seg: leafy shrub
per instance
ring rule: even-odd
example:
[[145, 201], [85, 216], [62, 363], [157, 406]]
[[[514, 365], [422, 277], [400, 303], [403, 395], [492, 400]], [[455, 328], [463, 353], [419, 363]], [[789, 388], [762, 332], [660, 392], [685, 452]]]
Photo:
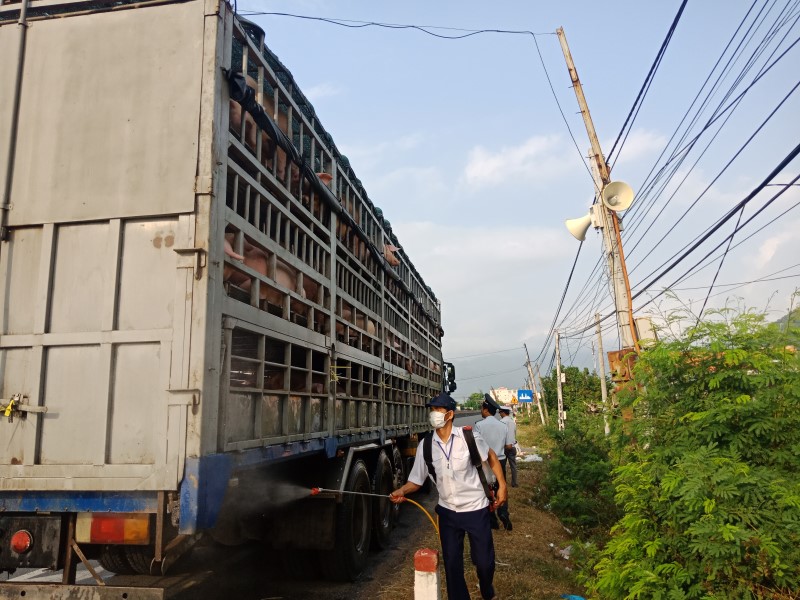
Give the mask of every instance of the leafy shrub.
[[579, 534], [586, 536], [607, 530], [616, 520], [619, 514], [614, 503], [614, 492], [611, 480], [612, 467], [608, 454], [608, 446], [602, 438], [602, 430], [599, 437], [594, 431], [589, 420], [573, 418], [565, 430], [552, 432], [557, 445], [549, 462], [543, 484], [543, 500], [567, 527], [577, 529]]
[[800, 360], [787, 344], [792, 334], [764, 324], [763, 316], [748, 313], [736, 315], [721, 310], [716, 319], [701, 322], [677, 340], [660, 344], [640, 356], [635, 372], [637, 387], [631, 394], [634, 417], [621, 436], [622, 465], [615, 470], [616, 500], [625, 513], [613, 528], [611, 540], [597, 558], [586, 584], [595, 597], [611, 599], [708, 599], [795, 598], [792, 591], [800, 590]]

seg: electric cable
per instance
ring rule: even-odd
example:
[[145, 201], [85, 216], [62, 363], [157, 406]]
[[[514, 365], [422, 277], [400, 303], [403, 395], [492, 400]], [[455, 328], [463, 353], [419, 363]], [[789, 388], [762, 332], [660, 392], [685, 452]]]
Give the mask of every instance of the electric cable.
[[[640, 200], [647, 196], [647, 194], [652, 188], [651, 186], [657, 181], [664, 175], [664, 169], [677, 157], [681, 157], [677, 164], [673, 165], [672, 169], [672, 173], [674, 173], [680, 165], [685, 160], [688, 155], [688, 153], [692, 148], [701, 135], [709, 128], [710, 124], [714, 122], [718, 117], [726, 111], [730, 110], [730, 115], [734, 111], [729, 109], [735, 109], [742, 97], [743, 99], [743, 94], [747, 92], [764, 74], [776, 64], [779, 59], [785, 56], [785, 51], [778, 59], [768, 66], [762, 68], [762, 69], [758, 76], [743, 93], [739, 95], [739, 97], [726, 107], [721, 113], [717, 114], [721, 109], [718, 107], [714, 117], [710, 120], [699, 134], [685, 146], [680, 149], [673, 152], [673, 156], [668, 160], [650, 184], [645, 185], [645, 192], [643, 195], [640, 191]], [[638, 228], [639, 222], [637, 222], [637, 216], [638, 216], [637, 211], [638, 210], [642, 211], [641, 216], [638, 220], [640, 222], [643, 218], [649, 211], [653, 204], [660, 194], [661, 193], [656, 193], [654, 197], [647, 202], [639, 202], [626, 216], [627, 219], [632, 219], [633, 227], [628, 227], [627, 237], [630, 237]], [[766, 47], [762, 41], [757, 50], [751, 57], [749, 61], [748, 69], [754, 64], [754, 57], [758, 56], [760, 52], [764, 50]], [[677, 192], [677, 190], [675, 190], [670, 198], [667, 202], [662, 208], [658, 215], [654, 218], [653, 222], [658, 219], [658, 218], [663, 212], [667, 205]], [[745, 71], [744, 71], [737, 77], [737, 85], [741, 79]], [[788, 30], [779, 44], [783, 42], [788, 35], [789, 31]], [[773, 57], [778, 48], [776, 48], [772, 53], [769, 58]], [[726, 95], [726, 100], [732, 92], [732, 88]], [[668, 180], [666, 180], [662, 185], [662, 191], [665, 186]], [[645, 234], [640, 234], [639, 242], [643, 238]], [[726, 123], [729, 117], [727, 117], [725, 121], [721, 127]], [[714, 85], [715, 88], [719, 81], [719, 77], [718, 80]], [[689, 173], [687, 173], [684, 178], [684, 182], [687, 177]], [[728, 65], [726, 65], [726, 70], [730, 65], [730, 60]], [[695, 163], [689, 172], [697, 165]], [[635, 249], [635, 245], [631, 250], [631, 253]], [[693, 120], [694, 122], [697, 118], [697, 115]], [[661, 238], [660, 243], [665, 238]], [[707, 99], [703, 104], [707, 103]], [[719, 131], [714, 136], [718, 135]], [[651, 253], [653, 249], [655, 248], [651, 248]], [[673, 134], [673, 140], [675, 135]], [[663, 157], [663, 151], [661, 155]], [[787, 51], [792, 48], [790, 47]], [[701, 106], [700, 111], [703, 107]], [[686, 135], [684, 133], [684, 138]], [[653, 223], [651, 223], [651, 228]], [[648, 174], [648, 178], [650, 177]], [[699, 110], [698, 115], [699, 117]], [[652, 169], [651, 172], [652, 175]]]
[[[737, 37], [738, 33], [745, 25], [749, 16], [758, 1], [754, 1], [742, 19], [697, 93], [658, 159], [645, 180], [648, 181], [659, 161], [670, 146], [694, 107], [703, 91]], [[725, 65], [707, 93], [705, 98], [688, 124], [684, 133], [676, 143], [676, 148], [683, 142], [692, 126], [699, 118], [724, 77], [726, 72], [732, 67], [734, 59], [743, 50], [742, 45], [745, 40], [749, 38], [756, 21], [765, 7], [764, 6], [754, 18], [754, 23], [750, 25]], [[680, 150], [673, 150], [672, 155], [652, 181], [654, 183], [661, 178], [663, 171], [676, 157], [681, 155], [688, 148], [694, 145], [696, 138]], [[644, 205], [637, 203], [630, 212], [629, 216], [633, 216]], [[640, 191], [640, 196], [648, 190], [645, 184]], [[726, 97], [730, 96], [730, 90]]]
[[[773, 196], [741, 225], [739, 229], [743, 228], [768, 207], [773, 202], [784, 193], [789, 186], [778, 192]], [[718, 249], [727, 241], [729, 237], [734, 236], [738, 229], [727, 236], [720, 242], [697, 263], [694, 265], [696, 266], [706, 259]], [[671, 289], [674, 285], [682, 279], [681, 277], [669, 286], [665, 287], [663, 291], [658, 293], [655, 297], [637, 309], [639, 310], [663, 294], [667, 289]], [[680, 262], [680, 261], [676, 261], [666, 270], [658, 275], [653, 281], [653, 282], [659, 279]], [[647, 285], [645, 288], [632, 295], [632, 299], [635, 299], [650, 288]], [[706, 237], [695, 245], [681, 257], [681, 260], [684, 258], [703, 241], [708, 237]], [[757, 191], [754, 191], [744, 200], [751, 199]], [[796, 156], [798, 150], [800, 150], [800, 145], [795, 148], [794, 155]], [[798, 175], [793, 179], [792, 183], [800, 179], [800, 175]], [[734, 210], [733, 215], [741, 207], [737, 205]]]
[[736, 224], [733, 231], [728, 240], [728, 244], [722, 256], [710, 286], [708, 287], [708, 291], [698, 315], [697, 323], [699, 323], [701, 319], [708, 301], [725, 260], [729, 251], [736, 232], [739, 230], [741, 219], [744, 212], [745, 206], [743, 206], [739, 212]]
[[[760, 184], [749, 194], [732, 209], [729, 211], [697, 241], [681, 254], [679, 258], [674, 261], [654, 278], [644, 285], [644, 289], [648, 289], [656, 282], [668, 273], [673, 269], [704, 242], [740, 209], [752, 200], [765, 186], [770, 181], [786, 167], [800, 152], [800, 144], [798, 144], [779, 164], [767, 177], [762, 184]], [[752, 220], [752, 218], [761, 212], [768, 206], [788, 188], [784, 188], [764, 204], [743, 226]], [[632, 296], [632, 301], [645, 290], [641, 290]]]
[[[735, 111], [731, 110], [725, 120], [722, 124], [706, 147], [700, 155], [695, 161], [695, 163], [684, 176], [683, 180], [681, 182], [673, 192], [669, 199], [664, 204], [659, 212], [645, 231], [641, 235], [640, 233], [639, 239], [633, 247], [628, 253], [632, 253], [635, 249], [652, 227], [657, 219], [659, 218], [671, 201], [675, 196], [694, 168], [702, 157], [719, 134], [724, 126], [730, 118]], [[638, 208], [643, 209], [642, 217], [636, 220], [636, 212], [635, 210], [625, 216], [627, 217], [625, 218], [632, 219], [631, 223], [633, 226], [632, 228], [629, 224], [628, 231], [626, 237], [630, 237], [638, 228], [639, 225], [643, 218], [648, 212], [660, 195], [660, 192], [654, 195], [648, 202], [638, 203], [638, 206], [633, 208]], [[687, 157], [689, 152], [693, 147], [695, 143], [699, 140], [699, 136], [706, 131], [709, 127], [705, 127], [690, 143], [685, 146], [679, 151], [677, 151], [677, 155], [681, 156], [680, 161], [672, 167], [672, 173], [674, 174], [679, 167]], [[659, 245], [663, 242], [663, 240], [669, 235], [669, 231], [666, 236], [662, 237], [656, 245], [656, 246], [651, 248], [647, 255], [645, 257], [650, 255], [655, 249]], [[690, 207], [690, 208], [683, 212], [681, 217], [678, 221], [682, 220], [695, 205], [700, 198], [698, 198]], [[735, 109], [742, 97], [741, 94], [739, 99], [732, 104], [734, 104], [733, 109]], [[662, 191], [666, 186], [670, 179], [667, 178], [662, 185]], [[663, 166], [662, 169], [656, 177], [655, 181], [663, 175]], [[730, 89], [728, 93], [723, 101], [729, 97], [732, 92]], [[739, 80], [740, 81], [743, 74], [739, 74], [741, 75], [737, 79], [737, 84]], [[772, 115], [770, 115], [762, 126], [767, 122], [768, 122]], [[771, 58], [777, 50], [777, 48], [775, 49], [770, 57]], [[673, 230], [676, 225], [678, 223], [673, 223]], [[754, 136], [760, 130], [758, 130], [752, 135]], [[747, 141], [745, 145], [749, 144], [750, 140]], [[751, 56], [751, 66], [753, 59]], [[704, 195], [707, 190], [703, 192]], [[780, 104], [776, 109], [780, 107]], [[670, 178], [673, 176], [670, 174]], [[642, 196], [640, 193], [640, 199]], [[730, 165], [726, 165], [726, 167]], [[716, 82], [715, 85], [716, 88]]]
[[[665, 234], [655, 243], [645, 255], [631, 270], [631, 272], [635, 271], [669, 235], [727, 170], [748, 146], [792, 95], [800, 86], [800, 81], [798, 81], [748, 138], [721, 170], [692, 203], [687, 210], [683, 212], [676, 222], [672, 224]], [[632, 253], [645, 236], [650, 230], [655, 222], [655, 218], [639, 239], [628, 252], [628, 257]], [[661, 215], [668, 201], [658, 214], [656, 218]], [[669, 199], [669, 201], [677, 194], [677, 189]], [[676, 255], [673, 255], [667, 262]]]
[[[689, 0], [683, 0], [652, 65], [626, 118], [621, 129], [608, 154], [608, 160], [611, 160], [618, 143], [629, 124], [628, 133], [632, 128], [636, 117], [653, 80], [656, 72], [664, 56], [679, 21]], [[620, 152], [621, 152], [625, 139], [620, 146]], [[627, 133], [625, 137], [627, 140]]]

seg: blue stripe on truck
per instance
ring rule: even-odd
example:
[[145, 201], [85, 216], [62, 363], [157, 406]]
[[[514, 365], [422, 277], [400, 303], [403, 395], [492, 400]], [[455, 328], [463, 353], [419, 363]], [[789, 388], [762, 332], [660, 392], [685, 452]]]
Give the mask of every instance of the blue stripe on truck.
[[146, 512], [153, 513], [157, 512], [158, 500], [158, 492], [154, 491], [142, 492], [107, 492], [85, 491], [5, 491], [0, 493], [0, 512]]
[[[283, 444], [279, 444], [232, 453], [214, 454], [201, 457], [188, 457], [185, 462], [184, 478], [180, 486], [180, 524], [179, 533], [184, 534], [193, 534], [200, 530], [213, 527], [216, 522], [232, 473], [240, 469], [256, 467], [301, 455], [323, 452], [330, 458], [335, 456], [338, 445], [336, 439], [328, 437]], [[347, 436], [348, 441], [356, 441], [360, 438], [372, 439], [376, 436], [371, 433], [360, 436]]]

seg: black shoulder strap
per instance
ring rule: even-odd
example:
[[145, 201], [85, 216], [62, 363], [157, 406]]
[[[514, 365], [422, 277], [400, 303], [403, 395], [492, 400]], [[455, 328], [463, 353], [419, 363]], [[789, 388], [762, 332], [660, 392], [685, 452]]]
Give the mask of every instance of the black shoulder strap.
[[484, 473], [482, 465], [482, 461], [475, 441], [473, 432], [471, 427], [464, 427], [463, 429], [464, 437], [468, 447], [472, 464], [476, 467], [480, 481], [484, 489], [485, 495], [489, 499], [490, 503], [494, 502], [494, 496], [489, 486]]
[[474, 438], [474, 434], [471, 427], [464, 427], [463, 429], [464, 437], [468, 447], [471, 459], [472, 465], [478, 467], [482, 465], [482, 461]]
[[433, 431], [423, 438], [423, 457], [427, 467], [430, 476], [435, 484], [436, 478], [436, 474], [432, 459]]

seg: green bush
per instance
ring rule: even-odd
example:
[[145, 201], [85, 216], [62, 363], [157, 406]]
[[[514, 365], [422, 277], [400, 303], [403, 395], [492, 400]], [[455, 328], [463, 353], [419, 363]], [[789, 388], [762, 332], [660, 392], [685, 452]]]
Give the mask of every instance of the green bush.
[[615, 521], [619, 515], [614, 502], [614, 492], [611, 480], [612, 467], [608, 453], [608, 444], [603, 441], [601, 428], [598, 436], [596, 427], [592, 427], [592, 422], [598, 418], [578, 418], [574, 415], [565, 431], [552, 431], [556, 444], [543, 481], [543, 500], [567, 527], [574, 528], [580, 536], [603, 534]]
[[676, 340], [660, 344], [641, 355], [635, 369], [636, 389], [629, 395], [635, 416], [618, 436], [621, 465], [614, 472], [615, 497], [624, 514], [612, 529], [612, 538], [596, 558], [586, 582], [594, 597], [613, 599], [707, 599], [793, 598], [800, 585], [800, 360], [789, 344], [797, 332], [782, 332], [776, 325], [765, 325], [763, 316], [747, 313], [732, 316], [723, 310], [713, 319], [699, 323]]

